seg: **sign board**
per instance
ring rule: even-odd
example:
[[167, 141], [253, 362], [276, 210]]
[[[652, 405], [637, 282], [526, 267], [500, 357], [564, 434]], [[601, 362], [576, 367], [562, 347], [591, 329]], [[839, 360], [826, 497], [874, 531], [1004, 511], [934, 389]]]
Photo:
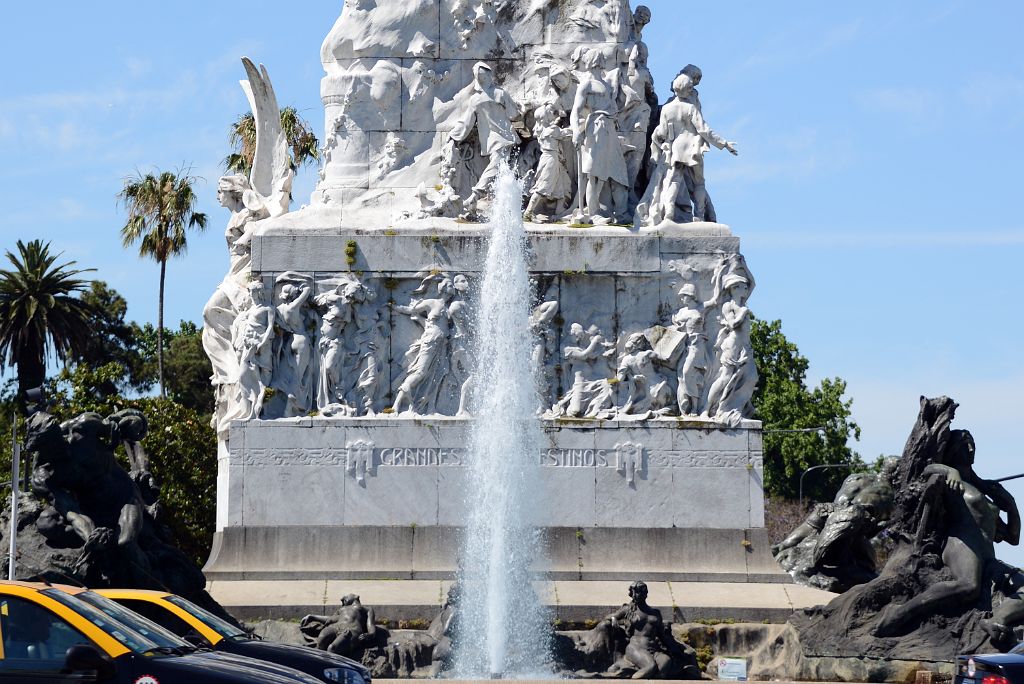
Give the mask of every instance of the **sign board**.
[[745, 658], [718, 658], [718, 680], [747, 681], [747, 662]]

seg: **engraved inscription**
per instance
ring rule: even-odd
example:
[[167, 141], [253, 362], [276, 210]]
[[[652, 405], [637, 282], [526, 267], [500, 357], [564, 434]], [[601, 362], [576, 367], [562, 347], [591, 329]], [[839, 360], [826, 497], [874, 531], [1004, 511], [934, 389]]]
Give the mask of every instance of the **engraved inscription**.
[[[394, 447], [376, 448], [372, 442], [358, 441], [350, 443], [344, 448], [316, 447], [231, 449], [228, 461], [233, 465], [260, 467], [293, 465], [310, 466], [343, 466], [360, 482], [380, 468], [440, 466], [457, 467], [468, 465], [470, 456], [463, 447]], [[540, 453], [537, 464], [546, 468], [614, 468], [632, 481], [630, 474], [642, 471], [644, 467], [665, 468], [763, 468], [763, 456], [743, 452], [655, 450], [647, 449], [641, 445], [627, 442], [610, 449], [583, 449], [547, 448]]]

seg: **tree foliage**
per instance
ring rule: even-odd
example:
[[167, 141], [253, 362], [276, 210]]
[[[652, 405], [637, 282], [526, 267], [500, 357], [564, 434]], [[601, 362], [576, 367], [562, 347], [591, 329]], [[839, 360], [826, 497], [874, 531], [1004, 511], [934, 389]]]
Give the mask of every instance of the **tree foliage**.
[[[852, 399], [845, 398], [846, 382], [837, 377], [823, 379], [817, 387], [808, 388], [805, 377], [810, 363], [783, 334], [780, 320], [768, 322], [754, 320], [751, 335], [755, 361], [761, 378], [753, 399], [758, 418], [764, 423], [764, 456], [765, 490], [767, 495], [793, 499], [798, 497], [800, 476], [810, 466], [826, 464], [847, 464], [864, 468], [864, 464], [849, 444], [850, 438], [859, 439], [861, 429], [851, 418]], [[841, 482], [853, 469], [834, 468], [813, 472], [805, 478], [804, 499], [831, 499]], [[823, 427], [823, 432], [784, 432], [788, 430], [808, 430]]]
[[77, 296], [89, 283], [77, 276], [94, 269], [74, 269], [75, 261], [55, 264], [62, 254], [50, 254], [48, 243], [36, 239], [27, 243], [18, 240], [16, 255], [7, 250], [6, 257], [13, 268], [0, 270], [0, 359], [8, 366], [16, 366], [20, 396], [27, 390], [40, 386], [45, 378], [46, 359], [51, 353], [62, 361], [86, 344], [90, 306]]
[[[297, 112], [295, 108], [290, 106], [281, 109], [280, 116], [281, 128], [288, 143], [290, 167], [294, 170], [319, 159], [319, 143], [310, 126]], [[239, 117], [231, 126], [229, 141], [233, 151], [223, 161], [228, 172], [249, 176], [255, 155], [256, 141], [256, 128], [254, 116], [250, 111]]]
[[70, 358], [75, 364], [93, 368], [115, 363], [122, 371], [119, 377], [112, 377], [97, 389], [108, 394], [131, 392], [144, 392], [152, 388], [155, 380], [155, 370], [139, 350], [139, 326], [126, 320], [127, 303], [123, 296], [102, 281], [93, 281], [89, 289], [83, 293], [81, 299], [89, 306], [88, 331], [84, 343]]
[[125, 179], [123, 188], [118, 196], [128, 211], [128, 218], [121, 231], [123, 245], [127, 248], [138, 243], [140, 256], [152, 258], [160, 264], [159, 295], [157, 335], [158, 382], [161, 394], [165, 396], [164, 376], [163, 317], [166, 268], [168, 259], [187, 251], [187, 229], [204, 230], [207, 223], [207, 214], [195, 210], [198, 200], [193, 187], [198, 179], [186, 173], [161, 172], [157, 174], [139, 174]]

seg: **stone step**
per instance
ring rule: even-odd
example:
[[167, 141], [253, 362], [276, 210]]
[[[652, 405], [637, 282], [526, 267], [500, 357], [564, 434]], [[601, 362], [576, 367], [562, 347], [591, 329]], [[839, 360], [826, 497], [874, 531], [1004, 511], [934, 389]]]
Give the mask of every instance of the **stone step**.
[[[374, 609], [378, 621], [431, 620], [439, 612], [451, 582], [446, 580], [291, 580], [285, 581], [217, 580], [208, 583], [208, 592], [237, 618], [249, 621], [264, 619], [298, 619], [309, 613], [331, 613], [336, 609], [342, 596], [352, 593], [359, 595], [363, 604]], [[828, 603], [836, 594], [794, 584], [722, 582], [659, 582], [648, 582], [650, 605], [659, 609], [667, 621], [678, 622], [709, 620], [747, 622], [784, 622], [794, 610]], [[542, 581], [534, 584], [544, 604], [550, 607], [553, 619], [576, 623], [599, 619], [628, 602], [628, 583], [621, 581]]]

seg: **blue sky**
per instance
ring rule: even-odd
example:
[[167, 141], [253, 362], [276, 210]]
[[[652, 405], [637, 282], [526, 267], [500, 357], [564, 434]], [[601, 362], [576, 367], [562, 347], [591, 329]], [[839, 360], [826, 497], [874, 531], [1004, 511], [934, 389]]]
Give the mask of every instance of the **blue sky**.
[[[1019, 47], [1024, 8], [1019, 2], [692, 2], [648, 0], [654, 18], [645, 35], [660, 96], [667, 97], [670, 78], [689, 61], [704, 69], [701, 97], [705, 115], [716, 130], [739, 143], [740, 157], [709, 153], [706, 178], [720, 216], [738, 235], [759, 283], [751, 304], [762, 318], [782, 318], [785, 332], [812, 361], [812, 379], [835, 375], [846, 379], [864, 435], [856, 448], [867, 458], [901, 451], [922, 394], [949, 394], [961, 403], [957, 425], [972, 430], [979, 444], [978, 471], [990, 477], [1024, 471], [1018, 440], [1020, 387], [1024, 386], [1019, 307], [1024, 236], [1019, 202], [1024, 139], [1024, 53]], [[215, 185], [227, 147], [228, 124], [247, 107], [238, 84], [241, 54], [267, 64], [281, 103], [294, 105], [321, 132], [319, 45], [340, 11], [341, 1], [296, 3], [285, 13], [280, 2], [215, 3], [16, 3], [4, 13], [9, 29], [0, 47], [5, 73], [0, 99], [0, 249], [11, 249], [16, 239], [45, 238], [126, 296], [133, 320], [156, 320], [157, 267], [121, 248], [117, 232], [125, 219], [114, 198], [128, 173], [186, 166], [207, 181], [198, 187], [211, 227], [192, 239], [188, 256], [169, 265], [167, 320], [200, 319], [202, 306], [227, 267], [222, 232], [228, 214], [215, 203]], [[305, 170], [294, 194], [301, 204], [312, 189], [315, 171]], [[1009, 558], [1024, 563], [1024, 553], [1004, 553]], [[1024, 505], [1024, 484], [1013, 488]]]

